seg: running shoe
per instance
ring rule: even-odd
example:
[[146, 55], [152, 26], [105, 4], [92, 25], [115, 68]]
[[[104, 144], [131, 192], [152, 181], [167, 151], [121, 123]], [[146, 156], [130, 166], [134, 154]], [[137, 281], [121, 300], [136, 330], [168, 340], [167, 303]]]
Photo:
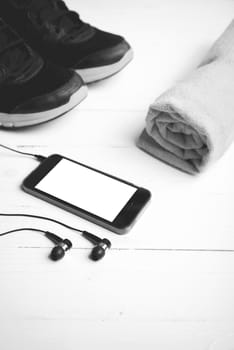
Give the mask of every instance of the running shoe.
[[23, 127], [38, 124], [55, 118], [67, 112], [81, 102], [87, 96], [87, 88], [80, 76], [73, 71], [62, 68], [43, 60], [38, 54], [34, 52], [13, 29], [0, 18], [0, 127], [11, 128]]
[[0, 12], [5, 21], [9, 23], [32, 48], [40, 54], [43, 58], [63, 67], [75, 70], [83, 78], [84, 82], [89, 83], [106, 78], [118, 72], [129, 63], [133, 56], [133, 52], [130, 46], [123, 37], [100, 30], [82, 21], [80, 17], [76, 12], [69, 10], [65, 3], [60, 0], [0, 0]]

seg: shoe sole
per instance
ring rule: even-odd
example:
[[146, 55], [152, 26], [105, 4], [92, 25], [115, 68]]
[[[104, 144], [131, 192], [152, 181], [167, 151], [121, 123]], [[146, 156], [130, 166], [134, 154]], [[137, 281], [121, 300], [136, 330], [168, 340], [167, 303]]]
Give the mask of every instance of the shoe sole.
[[67, 103], [59, 107], [41, 112], [36, 113], [20, 114], [14, 114], [0, 113], [0, 127], [9, 129], [16, 128], [31, 126], [43, 123], [59, 117], [72, 109], [76, 106], [83, 100], [85, 99], [88, 93], [88, 90], [86, 86], [83, 86], [73, 94], [71, 96]]
[[82, 77], [82, 78], [85, 83], [90, 83], [98, 81], [104, 79], [113, 75], [117, 73], [121, 70], [132, 60], [133, 56], [133, 50], [131, 49], [127, 51], [125, 55], [117, 62], [116, 63], [104, 66], [91, 68], [83, 69], [79, 69], [75, 71]]

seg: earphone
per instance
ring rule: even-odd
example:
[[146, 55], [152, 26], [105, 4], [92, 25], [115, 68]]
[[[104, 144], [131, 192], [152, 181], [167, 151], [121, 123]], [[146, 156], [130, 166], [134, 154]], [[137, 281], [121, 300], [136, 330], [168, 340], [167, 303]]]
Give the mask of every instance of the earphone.
[[[17, 213], [0, 213], [0, 216], [13, 217], [27, 217], [45, 220], [50, 221], [80, 233], [83, 237], [95, 245], [90, 254], [89, 258], [94, 261], [97, 261], [101, 259], [105, 256], [106, 250], [111, 248], [111, 243], [107, 238], [102, 239], [95, 235], [87, 231], [80, 230], [76, 228], [54, 219], [47, 217], [29, 214]], [[8, 231], [1, 233], [0, 232], [0, 236], [4, 236], [16, 232], [28, 230], [42, 233], [51, 241], [57, 245], [52, 249], [52, 250], [49, 256], [50, 260], [57, 261], [64, 257], [66, 252], [72, 248], [72, 242], [68, 239], [63, 239], [51, 232], [35, 228], [28, 228], [24, 227], [26, 228], [21, 228]]]
[[56, 244], [56, 245], [52, 250], [49, 256], [50, 259], [54, 261], [57, 261], [63, 258], [65, 254], [65, 252], [71, 249], [72, 247], [72, 243], [71, 241], [67, 239], [63, 239], [53, 233], [46, 231], [45, 234], [46, 237]]
[[106, 250], [111, 248], [111, 242], [107, 239], [106, 238], [102, 239], [86, 231], [83, 231], [82, 236], [84, 237], [91, 242], [95, 244], [95, 246], [92, 250], [90, 256], [91, 260], [97, 261], [103, 258], [105, 255]]

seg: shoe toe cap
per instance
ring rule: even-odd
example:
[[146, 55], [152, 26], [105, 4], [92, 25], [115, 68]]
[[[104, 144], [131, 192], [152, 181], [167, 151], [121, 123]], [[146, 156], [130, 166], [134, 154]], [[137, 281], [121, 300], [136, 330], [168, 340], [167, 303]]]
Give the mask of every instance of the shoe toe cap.
[[73, 94], [77, 91], [84, 85], [83, 81], [80, 76], [76, 72], [72, 72], [70, 79], [65, 83], [53, 90], [44, 94], [42, 94], [33, 97], [16, 106], [11, 112], [12, 113], [16, 114], [39, 113], [48, 110], [54, 109], [66, 104], [70, 99]]
[[96, 67], [107, 66], [115, 63], [121, 60], [125, 55], [131, 48], [129, 44], [122, 38], [120, 42], [113, 46], [104, 49], [98, 50], [88, 55], [79, 61], [74, 68], [77, 69], [83, 69]]

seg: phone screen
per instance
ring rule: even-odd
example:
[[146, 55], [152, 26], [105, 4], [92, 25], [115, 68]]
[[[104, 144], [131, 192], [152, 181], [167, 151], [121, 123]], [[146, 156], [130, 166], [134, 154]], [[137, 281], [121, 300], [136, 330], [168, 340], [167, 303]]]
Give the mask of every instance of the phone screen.
[[71, 204], [104, 219], [108, 221], [113, 222], [118, 215], [137, 190], [137, 187], [132, 186], [95, 171], [66, 159], [61, 159], [57, 165], [34, 187], [39, 190]]

